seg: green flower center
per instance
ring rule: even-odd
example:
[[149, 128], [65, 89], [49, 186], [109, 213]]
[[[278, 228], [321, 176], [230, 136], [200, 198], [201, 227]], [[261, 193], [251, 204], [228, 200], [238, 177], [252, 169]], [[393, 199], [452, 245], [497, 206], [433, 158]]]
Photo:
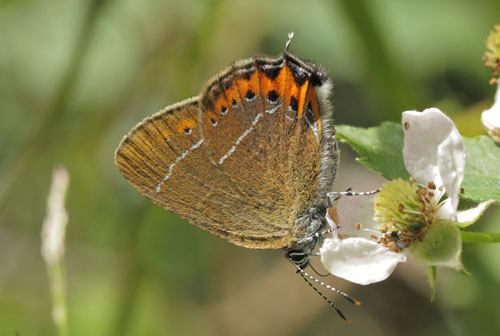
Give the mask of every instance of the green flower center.
[[423, 186], [416, 184], [413, 178], [408, 181], [398, 178], [383, 185], [380, 192], [374, 197], [374, 221], [384, 224], [376, 228], [383, 234], [378, 243], [381, 243], [393, 251], [400, 252], [403, 248], [408, 247], [416, 240], [422, 241], [425, 234], [434, 220], [435, 214], [439, 209], [440, 205], [436, 200], [436, 192], [442, 193], [442, 186], [438, 192], [436, 186], [433, 182], [429, 182], [427, 186]]
[[486, 46], [488, 50], [483, 56], [483, 61], [486, 66], [491, 68], [493, 72], [493, 77], [490, 81], [490, 85], [499, 82], [500, 76], [500, 25], [495, 25], [494, 30], [490, 32], [490, 34], [486, 41]]

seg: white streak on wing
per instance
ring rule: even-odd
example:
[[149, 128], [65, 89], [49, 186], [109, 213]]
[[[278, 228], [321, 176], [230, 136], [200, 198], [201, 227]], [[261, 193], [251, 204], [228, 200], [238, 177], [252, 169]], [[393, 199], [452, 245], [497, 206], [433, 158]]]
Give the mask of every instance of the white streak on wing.
[[190, 150], [193, 150], [199, 148], [203, 142], [203, 139], [200, 139], [199, 141], [190, 148]]
[[[262, 113], [258, 113], [252, 122], [252, 126], [249, 127], [243, 134], [239, 136], [234, 145], [229, 149], [227, 153], [222, 156], [219, 161], [219, 164], [221, 164], [236, 150], [236, 146], [240, 144], [247, 135], [253, 130], [255, 125], [257, 124], [259, 120], [263, 115]], [[271, 114], [275, 112], [279, 106], [278, 106], [268, 111], [267, 109], [265, 112]]]
[[198, 142], [193, 145], [187, 150], [177, 157], [174, 163], [170, 164], [169, 167], [167, 175], [157, 184], [156, 189], [156, 193], [159, 193], [161, 189], [162, 184], [168, 180], [171, 176], [173, 172], [173, 169], [177, 163], [178, 163], [188, 155], [190, 151], [191, 151], [200, 147], [203, 142], [203, 139], [200, 139]]
[[265, 110], [265, 113], [272, 114], [273, 114], [283, 105], [281, 104], [279, 105], [278, 105], [269, 110]]
[[262, 113], [258, 113], [254, 119], [252, 123], [252, 126], [255, 126], [256, 125], [258, 121], [263, 115]]
[[311, 123], [307, 117], [306, 115], [304, 119], [313, 132], [315, 136], [317, 143], [319, 143], [318, 132], [318, 128], [316, 120], [311, 124]]

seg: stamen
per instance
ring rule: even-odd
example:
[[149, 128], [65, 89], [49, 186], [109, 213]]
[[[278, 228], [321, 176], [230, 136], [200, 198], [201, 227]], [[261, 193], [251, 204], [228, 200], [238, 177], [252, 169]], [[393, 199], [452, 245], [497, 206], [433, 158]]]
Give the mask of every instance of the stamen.
[[431, 181], [426, 186], [416, 183], [412, 177], [408, 182], [401, 179], [397, 179], [384, 184], [379, 194], [375, 196], [374, 203], [374, 221], [385, 224], [381, 227], [377, 228], [382, 235], [378, 242], [393, 250], [400, 251], [401, 248], [408, 247], [414, 240], [421, 240], [434, 220], [434, 215], [442, 204], [442, 202], [437, 202], [435, 192], [430, 190], [437, 190], [435, 183]]
[[420, 212], [411, 210], [409, 209], [404, 209], [404, 212], [406, 213], [417, 214], [415, 215], [420, 215], [422, 214], [421, 210]]

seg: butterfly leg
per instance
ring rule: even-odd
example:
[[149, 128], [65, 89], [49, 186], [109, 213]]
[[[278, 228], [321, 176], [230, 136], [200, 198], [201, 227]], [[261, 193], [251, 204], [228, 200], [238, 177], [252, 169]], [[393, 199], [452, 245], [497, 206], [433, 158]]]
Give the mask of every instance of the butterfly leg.
[[381, 188], [377, 188], [377, 189], [371, 191], [363, 192], [351, 191], [349, 188], [347, 191], [341, 192], [331, 192], [327, 193], [328, 207], [332, 207], [337, 199], [343, 196], [366, 196], [373, 195], [379, 192]]

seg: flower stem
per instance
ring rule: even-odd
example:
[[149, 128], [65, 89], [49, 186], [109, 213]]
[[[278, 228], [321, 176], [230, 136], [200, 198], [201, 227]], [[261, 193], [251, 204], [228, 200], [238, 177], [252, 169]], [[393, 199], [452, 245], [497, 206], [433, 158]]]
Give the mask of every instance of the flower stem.
[[487, 233], [477, 232], [465, 231], [461, 231], [462, 239], [463, 242], [474, 243], [500, 243], [500, 233]]
[[431, 292], [430, 296], [430, 300], [432, 303], [435, 299], [435, 287], [436, 283], [437, 267], [433, 266], [427, 266], [426, 269], [427, 277], [428, 275], [429, 284]]

